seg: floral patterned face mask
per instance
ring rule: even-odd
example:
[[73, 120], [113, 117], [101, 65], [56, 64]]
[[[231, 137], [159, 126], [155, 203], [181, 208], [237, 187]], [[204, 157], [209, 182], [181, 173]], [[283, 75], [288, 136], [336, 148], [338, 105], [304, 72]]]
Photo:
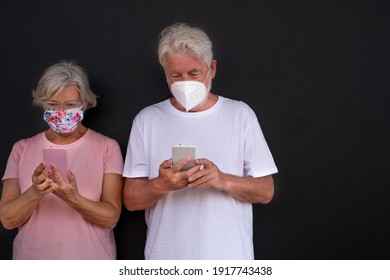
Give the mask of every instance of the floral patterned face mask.
[[53, 110], [45, 109], [43, 117], [48, 124], [55, 132], [62, 133], [70, 133], [74, 131], [78, 125], [82, 120], [84, 115], [82, 109], [83, 106], [78, 107], [80, 108]]

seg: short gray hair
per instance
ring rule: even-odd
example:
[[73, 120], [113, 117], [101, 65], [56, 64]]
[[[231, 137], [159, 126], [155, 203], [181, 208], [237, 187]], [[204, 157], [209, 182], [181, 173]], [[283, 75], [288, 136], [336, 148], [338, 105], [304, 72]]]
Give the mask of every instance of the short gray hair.
[[46, 69], [40, 79], [35, 90], [33, 90], [33, 104], [38, 105], [42, 105], [44, 101], [54, 94], [58, 94], [64, 89], [69, 86], [75, 86], [79, 93], [82, 101], [88, 103], [89, 107], [95, 107], [97, 104], [96, 95], [92, 91], [89, 84], [89, 79], [87, 73], [80, 65], [73, 61], [63, 60]]
[[158, 57], [161, 65], [165, 70], [166, 64], [166, 57], [168, 53], [173, 52], [185, 52], [200, 58], [206, 63], [209, 67], [213, 58], [212, 45], [211, 41], [205, 32], [201, 29], [197, 27], [191, 27], [184, 23], [176, 23], [163, 29], [159, 36], [158, 53]]

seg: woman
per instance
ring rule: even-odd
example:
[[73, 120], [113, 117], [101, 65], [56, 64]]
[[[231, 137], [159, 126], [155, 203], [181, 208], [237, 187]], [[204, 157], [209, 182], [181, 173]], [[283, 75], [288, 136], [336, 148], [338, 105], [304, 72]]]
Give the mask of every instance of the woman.
[[[20, 228], [13, 244], [13, 259], [116, 259], [116, 250], [113, 229], [120, 217], [123, 181], [122, 177], [123, 159], [118, 143], [114, 140], [85, 127], [81, 122], [87, 109], [96, 106], [96, 97], [90, 89], [88, 77], [84, 69], [72, 62], [63, 61], [48, 68], [43, 74], [33, 94], [34, 104], [44, 107], [44, 119], [49, 126], [47, 130], [32, 137], [18, 141], [14, 146], [9, 157], [3, 179], [3, 191], [0, 203], [0, 219], [6, 229]], [[63, 178], [55, 165], [45, 166], [43, 159], [43, 148], [55, 146], [66, 150], [68, 170], [64, 171], [67, 178]]]

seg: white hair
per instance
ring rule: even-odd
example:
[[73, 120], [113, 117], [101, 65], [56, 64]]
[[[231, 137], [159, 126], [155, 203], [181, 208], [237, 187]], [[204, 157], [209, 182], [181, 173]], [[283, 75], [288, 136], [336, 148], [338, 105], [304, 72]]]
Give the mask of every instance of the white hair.
[[176, 23], [163, 29], [159, 36], [158, 52], [159, 62], [165, 70], [166, 64], [166, 57], [168, 53], [173, 52], [183, 52], [188, 53], [197, 57], [201, 59], [210, 67], [213, 58], [212, 45], [211, 41], [205, 32], [201, 29], [197, 27], [191, 27], [184, 23]]

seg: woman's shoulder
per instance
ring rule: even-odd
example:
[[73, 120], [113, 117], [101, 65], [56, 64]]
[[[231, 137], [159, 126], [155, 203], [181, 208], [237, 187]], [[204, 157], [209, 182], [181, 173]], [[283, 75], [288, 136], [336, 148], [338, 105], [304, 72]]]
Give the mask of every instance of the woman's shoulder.
[[41, 133], [39, 133], [31, 137], [21, 139], [15, 142], [13, 146], [16, 147], [21, 147], [23, 148], [31, 143], [37, 143], [42, 141], [42, 136], [43, 132]]
[[122, 153], [119, 144], [117, 140], [94, 130], [89, 129], [88, 136], [80, 147], [85, 153], [92, 153], [99, 154], [103, 153], [105, 155], [109, 154], [110, 155], [122, 159]]
[[35, 147], [35, 145], [40, 145], [41, 142], [42, 144], [42, 132], [31, 137], [21, 139], [15, 142], [12, 147], [13, 153], [20, 154], [29, 146]]
[[88, 131], [88, 141], [99, 142], [107, 143], [112, 144], [116, 144], [118, 143], [117, 140], [100, 132], [90, 129]]

